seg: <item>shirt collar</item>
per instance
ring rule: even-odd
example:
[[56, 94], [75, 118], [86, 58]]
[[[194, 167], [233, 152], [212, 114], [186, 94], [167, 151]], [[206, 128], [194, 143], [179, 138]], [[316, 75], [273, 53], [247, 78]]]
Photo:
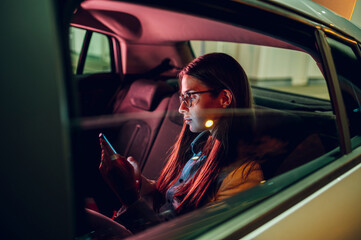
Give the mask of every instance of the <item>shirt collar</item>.
[[191, 145], [191, 149], [193, 153], [194, 154], [198, 154], [194, 152], [194, 145], [198, 143], [196, 142], [199, 142], [201, 139], [209, 134], [209, 130], [206, 130], [198, 134], [197, 137], [192, 141]]

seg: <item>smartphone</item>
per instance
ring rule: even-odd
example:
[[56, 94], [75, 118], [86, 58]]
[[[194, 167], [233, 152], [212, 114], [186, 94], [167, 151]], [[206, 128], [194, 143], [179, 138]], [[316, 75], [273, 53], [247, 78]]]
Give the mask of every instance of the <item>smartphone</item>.
[[104, 134], [105, 133], [101, 133], [99, 134], [99, 138], [100, 138], [104, 139], [106, 143], [112, 151], [110, 154], [113, 155], [117, 154], [116, 150], [115, 150], [108, 140]]

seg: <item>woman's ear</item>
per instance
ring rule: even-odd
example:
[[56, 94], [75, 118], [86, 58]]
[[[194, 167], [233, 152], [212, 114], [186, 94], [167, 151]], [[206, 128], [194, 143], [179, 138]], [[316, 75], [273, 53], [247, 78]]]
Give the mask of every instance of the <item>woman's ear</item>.
[[231, 92], [227, 89], [223, 89], [220, 94], [221, 98], [220, 99], [220, 103], [223, 108], [226, 108], [231, 104], [233, 96]]

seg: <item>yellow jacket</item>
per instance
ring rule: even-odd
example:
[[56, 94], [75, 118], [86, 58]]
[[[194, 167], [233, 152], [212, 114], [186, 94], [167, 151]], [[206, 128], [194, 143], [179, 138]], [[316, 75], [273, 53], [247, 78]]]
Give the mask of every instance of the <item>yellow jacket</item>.
[[225, 172], [230, 172], [224, 179], [221, 184], [216, 194], [211, 201], [211, 202], [225, 199], [247, 189], [259, 184], [264, 180], [263, 173], [259, 164], [255, 162], [248, 162], [250, 163], [245, 163], [238, 167], [234, 168], [234, 165], [221, 170]]

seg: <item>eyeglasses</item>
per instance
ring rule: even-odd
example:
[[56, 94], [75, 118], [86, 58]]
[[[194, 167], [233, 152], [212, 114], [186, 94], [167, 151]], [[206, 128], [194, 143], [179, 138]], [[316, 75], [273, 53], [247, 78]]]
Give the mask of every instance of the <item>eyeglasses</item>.
[[213, 92], [216, 90], [206, 90], [208, 91], [191, 92], [186, 92], [183, 94], [179, 96], [180, 103], [184, 102], [187, 107], [188, 108], [189, 108], [193, 105], [197, 104], [199, 100], [199, 96], [195, 95], [209, 92]]

